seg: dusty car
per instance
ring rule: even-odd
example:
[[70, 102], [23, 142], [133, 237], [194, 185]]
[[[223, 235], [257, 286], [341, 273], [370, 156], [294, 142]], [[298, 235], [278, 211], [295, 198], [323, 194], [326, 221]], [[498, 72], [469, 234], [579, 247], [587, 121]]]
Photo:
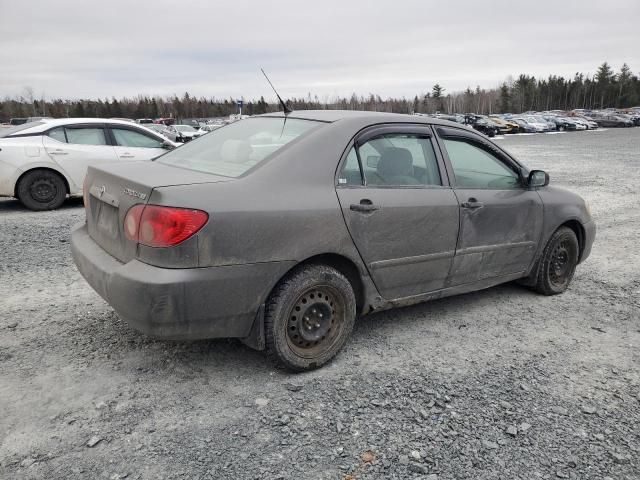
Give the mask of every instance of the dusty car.
[[561, 294], [569, 285], [577, 265], [589, 256], [596, 229], [584, 200], [575, 194], [548, 185], [549, 177], [543, 170], [530, 170], [486, 137], [459, 124], [428, 117], [355, 111], [301, 111], [288, 114], [267, 114], [225, 126], [149, 162], [90, 167], [85, 183], [86, 221], [72, 231], [72, 252], [76, 265], [89, 284], [132, 326], [152, 336], [173, 339], [236, 337], [255, 349], [263, 349], [279, 364], [297, 372], [319, 367], [334, 357], [344, 345], [358, 315], [490, 287], [517, 279], [545, 295]]

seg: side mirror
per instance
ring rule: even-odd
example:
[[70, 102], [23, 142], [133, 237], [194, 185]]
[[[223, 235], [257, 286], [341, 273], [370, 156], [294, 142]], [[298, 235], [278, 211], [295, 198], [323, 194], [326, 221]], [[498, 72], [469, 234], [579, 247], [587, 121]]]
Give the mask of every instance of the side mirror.
[[171, 150], [175, 148], [175, 146], [171, 143], [169, 141], [165, 140], [164, 142], [163, 140], [162, 147], [164, 149]]
[[542, 170], [532, 170], [528, 176], [528, 187], [543, 187], [548, 185], [550, 179], [549, 174]]
[[371, 168], [377, 168], [378, 163], [380, 159], [380, 156], [374, 155], [368, 155], [367, 158], [366, 163], [367, 161], [367, 166]]

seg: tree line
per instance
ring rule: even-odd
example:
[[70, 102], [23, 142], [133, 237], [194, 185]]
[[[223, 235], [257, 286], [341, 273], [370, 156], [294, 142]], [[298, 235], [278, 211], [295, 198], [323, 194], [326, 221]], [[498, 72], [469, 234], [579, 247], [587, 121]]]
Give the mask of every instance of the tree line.
[[[288, 98], [287, 103], [292, 110], [313, 109], [332, 109], [365, 110], [402, 113], [519, 113], [531, 110], [539, 111], [546, 110], [598, 109], [611, 107], [624, 108], [640, 105], [640, 79], [625, 62], [617, 72], [605, 61], [593, 76], [577, 73], [571, 78], [554, 75], [544, 79], [525, 74], [509, 78], [498, 87], [487, 89], [477, 87], [458, 92], [447, 93], [446, 89], [437, 83], [428, 92], [417, 95], [412, 99], [402, 98], [382, 98], [378, 95], [370, 94], [365, 96], [353, 94], [347, 98], [320, 98], [309, 93], [305, 98]], [[0, 121], [5, 122], [14, 117], [30, 117], [39, 116], [62, 117], [183, 118], [224, 117], [237, 112], [236, 98], [223, 99], [196, 97], [186, 93], [180, 97], [176, 95], [169, 97], [139, 95], [133, 98], [77, 99], [47, 99], [37, 98], [32, 88], [26, 87], [22, 95], [14, 98], [7, 97], [0, 101]], [[263, 96], [259, 100], [244, 101], [243, 113], [250, 115], [267, 113], [279, 110], [280, 106], [275, 102], [267, 102]]]

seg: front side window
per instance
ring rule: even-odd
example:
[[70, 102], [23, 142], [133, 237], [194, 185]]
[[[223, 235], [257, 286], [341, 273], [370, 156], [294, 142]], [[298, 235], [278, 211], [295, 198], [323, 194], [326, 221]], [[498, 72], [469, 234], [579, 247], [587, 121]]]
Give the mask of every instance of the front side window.
[[484, 149], [471, 142], [460, 139], [445, 139], [444, 142], [454, 173], [457, 187], [464, 188], [493, 189], [512, 189], [521, 187], [519, 175], [498, 158]]
[[[378, 136], [357, 147], [366, 183], [371, 186], [437, 186], [442, 185], [436, 158], [430, 138], [416, 134], [390, 133]], [[354, 147], [347, 158], [338, 180], [338, 184], [355, 185], [360, 184], [360, 172]]]
[[291, 118], [284, 118], [263, 117], [242, 120], [220, 128], [199, 138], [197, 142], [190, 142], [160, 157], [157, 162], [197, 171], [230, 177], [239, 177], [271, 155], [302, 135], [325, 124], [321, 122]]
[[91, 145], [107, 145], [105, 134], [103, 128], [87, 127], [66, 127], [65, 129], [68, 143], [72, 144]]
[[130, 129], [114, 128], [112, 126], [111, 130], [118, 146], [131, 147], [154, 148], [162, 148], [162, 141], [151, 137], [139, 132]]

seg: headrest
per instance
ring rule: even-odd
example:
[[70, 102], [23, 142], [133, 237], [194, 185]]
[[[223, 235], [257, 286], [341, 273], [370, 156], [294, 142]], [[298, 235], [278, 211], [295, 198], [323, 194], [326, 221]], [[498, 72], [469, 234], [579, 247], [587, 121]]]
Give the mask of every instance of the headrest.
[[386, 178], [397, 176], [409, 176], [413, 175], [413, 159], [411, 153], [408, 149], [396, 147], [389, 147], [385, 148], [377, 165], [377, 172], [381, 177]]

